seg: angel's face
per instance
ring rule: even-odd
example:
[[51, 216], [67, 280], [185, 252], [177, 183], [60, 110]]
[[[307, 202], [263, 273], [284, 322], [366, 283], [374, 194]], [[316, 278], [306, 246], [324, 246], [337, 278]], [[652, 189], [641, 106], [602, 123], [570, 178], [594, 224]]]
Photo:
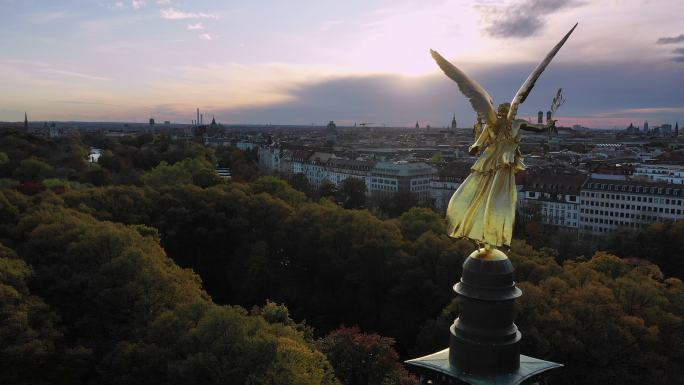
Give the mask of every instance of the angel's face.
[[507, 104], [500, 104], [498, 108], [498, 112], [497, 114], [498, 118], [506, 118], [508, 114], [509, 109], [509, 105]]

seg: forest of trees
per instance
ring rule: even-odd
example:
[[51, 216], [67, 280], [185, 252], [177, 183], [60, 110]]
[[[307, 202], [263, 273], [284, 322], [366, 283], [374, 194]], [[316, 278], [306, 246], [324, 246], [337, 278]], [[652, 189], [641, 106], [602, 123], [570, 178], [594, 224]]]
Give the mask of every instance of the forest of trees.
[[[474, 248], [470, 242], [446, 237], [443, 218], [428, 208], [413, 208], [393, 219], [383, 219], [364, 209], [347, 209], [325, 196], [316, 201], [279, 178], [258, 175], [254, 155], [234, 149], [210, 150], [196, 143], [146, 135], [115, 140], [96, 135], [62, 137], [53, 141], [9, 130], [0, 134], [0, 379], [0, 383], [31, 384], [255, 383], [418, 384], [401, 364], [401, 360], [443, 349], [448, 343], [448, 328], [458, 314], [458, 301], [450, 288], [460, 276], [462, 263]], [[664, 223], [632, 236], [619, 234], [604, 243], [607, 251], [559, 259], [557, 251], [517, 240], [509, 251], [523, 295], [517, 302], [517, 322], [523, 334], [521, 353], [566, 364], [554, 379], [555, 384], [602, 383], [647, 384], [684, 382], [680, 361], [684, 354], [684, 285], [676, 268], [684, 232], [680, 223]], [[672, 266], [665, 273], [655, 264], [628, 264], [613, 254], [644, 258], [648, 252]], [[215, 163], [241, 170], [232, 182], [221, 179], [214, 172]], [[89, 144], [106, 150], [97, 165], [86, 162]], [[648, 247], [639, 242], [666, 242]]]

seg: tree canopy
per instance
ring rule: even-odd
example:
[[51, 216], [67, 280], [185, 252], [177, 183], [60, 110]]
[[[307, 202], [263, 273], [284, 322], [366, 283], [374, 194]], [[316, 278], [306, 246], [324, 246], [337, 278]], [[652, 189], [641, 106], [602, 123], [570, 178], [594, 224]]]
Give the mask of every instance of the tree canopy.
[[[214, 152], [199, 145], [151, 135], [114, 139], [97, 135], [50, 140], [16, 132], [0, 132], [0, 181], [0, 259], [0, 384], [208, 384], [231, 383], [315, 384], [358, 383], [411, 384], [415, 381], [399, 364], [400, 360], [445, 348], [448, 343], [448, 329], [460, 310], [452, 287], [474, 245], [445, 236], [443, 218], [427, 208], [416, 208], [411, 195], [385, 202], [387, 212], [376, 216], [353, 197], [364, 191], [356, 181], [324, 192], [346, 206], [299, 191], [282, 179], [251, 174], [255, 155], [231, 148]], [[639, 233], [619, 233], [599, 244], [604, 253], [580, 239], [545, 238], [544, 228], [529, 242], [515, 240], [509, 252], [523, 296], [517, 301], [517, 324], [523, 333], [522, 353], [566, 364], [553, 383], [681, 383], [684, 379], [679, 361], [684, 354], [684, 286], [677, 254], [684, 229], [679, 223], [661, 223]], [[232, 167], [242, 164], [245, 174], [233, 181], [218, 180], [213, 170], [216, 160]], [[97, 165], [89, 165], [85, 159], [87, 145], [97, 145], [105, 151]]]

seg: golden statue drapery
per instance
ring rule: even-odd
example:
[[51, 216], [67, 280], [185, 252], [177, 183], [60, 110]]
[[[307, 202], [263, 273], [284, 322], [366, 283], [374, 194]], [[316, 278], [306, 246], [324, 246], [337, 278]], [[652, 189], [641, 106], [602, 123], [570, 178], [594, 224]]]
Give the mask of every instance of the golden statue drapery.
[[459, 238], [466, 237], [482, 244], [486, 250], [493, 246], [510, 246], [512, 235], [517, 197], [515, 173], [525, 168], [519, 148], [521, 130], [541, 132], [554, 127], [556, 121], [550, 120], [544, 125], [533, 124], [516, 118], [519, 105], [525, 101], [541, 74], [569, 37], [577, 26], [576, 24], [539, 64], [518, 91], [510, 104], [501, 104], [495, 113], [492, 98], [480, 85], [436, 52], [431, 51], [433, 57], [445, 74], [457, 83], [462, 93], [467, 97], [478, 114], [478, 122], [474, 130], [477, 137], [475, 142], [470, 148], [471, 154], [482, 154], [471, 168], [471, 172], [453, 195], [447, 209], [448, 235]]
[[525, 168], [518, 148], [520, 140], [520, 125], [518, 121], [513, 124], [503, 124], [493, 127], [482, 124], [479, 136], [471, 147], [471, 152], [478, 152], [484, 148], [479, 158], [471, 168], [471, 172], [451, 197], [447, 211], [448, 234], [453, 237], [465, 237], [494, 246], [510, 245], [517, 194], [515, 182], [515, 173]]

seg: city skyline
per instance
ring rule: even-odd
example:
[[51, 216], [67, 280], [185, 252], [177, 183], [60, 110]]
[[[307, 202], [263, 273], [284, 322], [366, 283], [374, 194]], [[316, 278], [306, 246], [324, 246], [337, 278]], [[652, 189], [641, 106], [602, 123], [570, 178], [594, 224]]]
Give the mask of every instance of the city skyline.
[[206, 1], [68, 1], [50, 2], [0, 0], [0, 19], [7, 31], [0, 38], [4, 56], [0, 61], [0, 80], [6, 87], [0, 99], [0, 121], [22, 121], [27, 110], [30, 120], [128, 121], [146, 122], [150, 118], [189, 124], [197, 107], [227, 124], [309, 124], [334, 120], [342, 125], [364, 122], [410, 127], [417, 120], [423, 125], [444, 126], [455, 111], [459, 126], [468, 126], [475, 117], [455, 85], [444, 82], [428, 53], [433, 47], [468, 71], [489, 90], [497, 103], [506, 102], [547, 50], [575, 21], [581, 22], [576, 34], [548, 69], [521, 110], [523, 116], [536, 116], [536, 110], [547, 110], [556, 88], [563, 87], [568, 102], [559, 112], [560, 124], [608, 128], [642, 124], [645, 119], [656, 125], [684, 120], [684, 98], [680, 87], [684, 82], [684, 31], [677, 19], [684, 7], [675, 0], [647, 1], [596, 1], [591, 4], [574, 0], [472, 1], [427, 1], [418, 5], [408, 1], [345, 2], [344, 8], [336, 3], [307, 1], [250, 3], [242, 0], [228, 4]]

